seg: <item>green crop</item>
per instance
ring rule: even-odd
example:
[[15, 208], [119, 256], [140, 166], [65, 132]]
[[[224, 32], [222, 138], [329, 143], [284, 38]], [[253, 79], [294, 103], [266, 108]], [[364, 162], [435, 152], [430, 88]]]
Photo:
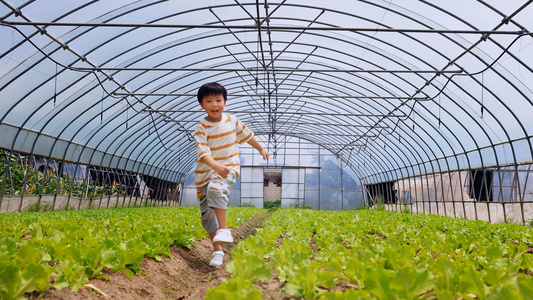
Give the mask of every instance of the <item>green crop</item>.
[[[253, 282], [270, 278], [259, 276], [267, 273], [267, 266], [275, 270], [286, 294], [295, 298], [316, 299], [533, 299], [533, 228], [511, 224], [498, 224], [432, 215], [401, 214], [387, 211], [324, 211], [293, 209], [278, 209], [265, 224], [263, 229], [234, 248], [232, 253], [234, 261], [227, 266], [233, 277]], [[339, 287], [347, 291], [340, 293]]]
[[[25, 293], [37, 292], [41, 293], [51, 288], [61, 289], [68, 288], [76, 291], [85, 286], [86, 281], [101, 276], [104, 267], [115, 272], [122, 271], [130, 278], [140, 271], [139, 267], [145, 257], [150, 257], [160, 262], [162, 256], [170, 257], [169, 246], [176, 246], [190, 248], [195, 245], [195, 241], [207, 236], [200, 223], [198, 207], [146, 207], [144, 208], [116, 208], [110, 209], [25, 213], [12, 213], [0, 214], [0, 299], [16, 299]], [[229, 208], [228, 217], [228, 226], [235, 227], [264, 210], [252, 208]]]

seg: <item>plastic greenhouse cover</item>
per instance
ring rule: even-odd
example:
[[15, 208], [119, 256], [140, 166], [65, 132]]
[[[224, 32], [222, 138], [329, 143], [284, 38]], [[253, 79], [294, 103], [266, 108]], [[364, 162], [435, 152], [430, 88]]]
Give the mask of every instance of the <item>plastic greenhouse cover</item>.
[[532, 131], [533, 127], [533, 65], [532, 48], [533, 6], [530, 1], [392, 1], [372, 0], [350, 1], [278, 1], [274, 2], [216, 1], [54, 1], [1, 1], [0, 56], [0, 148], [87, 164], [128, 170], [168, 178], [187, 173], [196, 163], [192, 130], [203, 115], [195, 97], [199, 85], [216, 80], [227, 86], [229, 96], [226, 110], [240, 118], [265, 141], [271, 151], [282, 144], [283, 137], [297, 137], [326, 148], [367, 182], [383, 180], [382, 176], [405, 177], [469, 168], [491, 167], [533, 161]]

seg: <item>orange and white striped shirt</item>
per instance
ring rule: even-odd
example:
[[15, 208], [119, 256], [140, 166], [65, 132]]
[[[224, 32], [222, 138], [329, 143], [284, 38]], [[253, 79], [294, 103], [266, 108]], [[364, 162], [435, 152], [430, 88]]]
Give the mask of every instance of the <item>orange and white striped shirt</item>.
[[226, 114], [223, 114], [222, 121], [214, 123], [203, 119], [197, 125], [195, 131], [195, 136], [197, 155], [197, 164], [195, 172], [195, 186], [200, 187], [208, 183], [214, 171], [210, 166], [199, 160], [206, 155], [210, 155], [215, 161], [231, 168], [235, 173], [237, 178], [240, 173], [239, 145], [249, 141], [254, 136], [253, 132], [244, 125], [237, 117]]

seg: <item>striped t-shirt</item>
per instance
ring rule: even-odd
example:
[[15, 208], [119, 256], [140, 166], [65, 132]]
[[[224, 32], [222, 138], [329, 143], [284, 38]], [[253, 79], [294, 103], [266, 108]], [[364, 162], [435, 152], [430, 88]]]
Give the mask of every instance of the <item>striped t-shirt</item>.
[[237, 117], [226, 114], [223, 114], [222, 121], [218, 122], [210, 122], [204, 119], [197, 124], [195, 131], [195, 135], [197, 155], [197, 164], [195, 174], [195, 186], [200, 187], [208, 183], [214, 171], [210, 166], [199, 160], [206, 155], [211, 155], [215, 161], [231, 168], [235, 173], [237, 178], [240, 173], [239, 144], [247, 142], [253, 137], [253, 132], [244, 125]]

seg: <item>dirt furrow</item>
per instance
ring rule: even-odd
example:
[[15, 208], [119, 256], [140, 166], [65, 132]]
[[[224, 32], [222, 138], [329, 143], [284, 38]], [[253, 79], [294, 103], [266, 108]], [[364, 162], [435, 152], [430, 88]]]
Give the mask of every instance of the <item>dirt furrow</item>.
[[163, 257], [161, 263], [147, 257], [139, 267], [142, 271], [141, 275], [135, 275], [131, 281], [123, 272], [114, 273], [104, 269], [105, 279], [94, 279], [87, 283], [97, 288], [100, 292], [86, 286], [77, 292], [66, 289], [61, 291], [53, 289], [46, 292], [41, 299], [144, 299], [204, 299], [209, 289], [222, 283], [224, 279], [229, 278], [230, 274], [224, 266], [231, 260], [230, 252], [239, 242], [256, 233], [256, 229], [261, 226], [263, 220], [268, 214], [255, 216], [237, 228], [232, 229], [234, 242], [222, 247], [225, 253], [223, 266], [214, 269], [208, 265], [212, 251], [212, 246], [210, 240], [206, 238], [197, 242], [195, 247], [188, 249], [176, 247], [170, 247], [171, 258]]

